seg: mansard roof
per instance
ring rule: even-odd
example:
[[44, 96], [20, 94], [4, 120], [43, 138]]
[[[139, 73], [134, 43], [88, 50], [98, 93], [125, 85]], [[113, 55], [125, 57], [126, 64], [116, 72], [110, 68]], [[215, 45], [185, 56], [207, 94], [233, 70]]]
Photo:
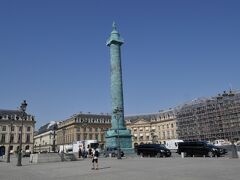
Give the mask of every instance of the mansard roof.
[[10, 110], [0, 109], [0, 115], [22, 115], [22, 112], [18, 110]]
[[54, 130], [54, 128], [57, 124], [57, 122], [53, 121], [51, 121], [51, 122], [44, 125], [40, 127], [37, 133], [37, 134], [41, 134], [48, 131], [53, 130]]
[[141, 120], [148, 121], [150, 122], [152, 119], [156, 119], [157, 118], [157, 114], [155, 113], [151, 114], [146, 114], [134, 115], [130, 116], [132, 115], [128, 116], [125, 116], [125, 121], [131, 121], [129, 122], [134, 123], [141, 119]]
[[102, 113], [98, 114], [94, 113], [87, 112], [89, 113], [84, 113], [80, 112], [80, 113], [75, 114], [70, 117], [69, 119], [79, 117], [86, 117], [97, 118], [101, 117], [99, 118], [111, 118], [111, 114], [105, 113], [107, 114]]
[[[8, 120], [17, 118], [18, 117], [22, 117], [23, 113], [22, 115], [22, 111], [18, 110], [12, 110], [0, 109], [0, 119]], [[29, 117], [27, 118], [31, 118], [32, 121], [34, 121], [34, 116], [31, 115], [27, 113], [25, 114]]]
[[158, 112], [154, 113], [146, 114], [133, 115], [125, 116], [125, 120], [126, 122], [135, 123], [139, 120], [145, 120], [143, 121], [153, 122], [159, 120], [165, 120], [165, 118], [168, 119], [170, 117], [174, 117], [176, 112], [175, 113], [175, 109], [169, 109], [167, 110], [162, 110]]

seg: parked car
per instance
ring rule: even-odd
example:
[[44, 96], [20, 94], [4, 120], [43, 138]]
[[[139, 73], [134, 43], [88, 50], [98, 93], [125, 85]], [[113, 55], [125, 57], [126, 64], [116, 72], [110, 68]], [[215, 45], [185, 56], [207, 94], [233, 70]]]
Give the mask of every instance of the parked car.
[[220, 147], [210, 144], [207, 145], [209, 148], [216, 149], [220, 152], [220, 156], [226, 154], [227, 154], [227, 149]]
[[137, 154], [143, 157], [146, 156], [155, 157], [159, 157], [157, 158], [165, 156], [166, 157], [170, 157], [171, 155], [171, 151], [164, 146], [165, 145], [157, 144], [142, 144], [137, 147]]
[[23, 157], [30, 157], [31, 151], [30, 150], [26, 150], [22, 152]]
[[[109, 147], [104, 150], [103, 155], [105, 157], [109, 157], [109, 156], [113, 157], [117, 157], [118, 153], [118, 148], [116, 147]], [[124, 153], [121, 149], [120, 151], [121, 157], [125, 156], [124, 155]]]
[[204, 156], [215, 157], [215, 156], [219, 157], [224, 154], [226, 154], [226, 150], [222, 148], [215, 146], [211, 144], [207, 144], [206, 142], [197, 141], [193, 141], [191, 142], [181, 142], [178, 144], [178, 148], [177, 153], [180, 154], [183, 152], [184, 152], [185, 156], [191, 156], [195, 155], [200, 156]]
[[240, 146], [240, 141], [238, 141], [234, 144], [237, 146]]

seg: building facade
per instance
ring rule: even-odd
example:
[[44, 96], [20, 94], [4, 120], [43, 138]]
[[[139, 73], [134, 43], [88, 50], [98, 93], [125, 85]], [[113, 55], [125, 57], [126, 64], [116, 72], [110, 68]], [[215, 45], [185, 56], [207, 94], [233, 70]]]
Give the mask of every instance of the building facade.
[[[10, 153], [17, 153], [19, 146], [21, 138], [21, 130], [22, 132], [22, 148], [23, 152], [25, 151], [29, 151], [33, 152], [33, 135], [35, 127], [35, 123], [34, 116], [27, 114], [24, 118], [22, 112], [17, 110], [0, 110], [0, 148], [1, 146], [5, 150], [5, 154], [7, 154], [7, 151], [10, 146]], [[22, 124], [23, 122], [23, 126], [22, 128]]]
[[140, 144], [153, 143], [166, 144], [166, 141], [172, 139], [177, 139], [178, 137], [176, 133], [176, 120], [175, 111], [170, 109], [171, 110], [162, 111], [157, 113], [140, 115], [128, 116], [125, 117], [126, 124], [127, 128], [131, 130], [133, 139], [133, 146], [136, 146]]
[[229, 141], [236, 140], [240, 138], [240, 92], [236, 91], [232, 91], [226, 92], [210, 98], [198, 99], [191, 102], [178, 107], [177, 114], [177, 125], [178, 127], [177, 131], [180, 139], [187, 140], [200, 140], [213, 141], [219, 139], [224, 139]]
[[57, 150], [56, 144], [57, 134], [56, 135], [57, 125], [58, 123], [54, 121], [51, 121], [51, 122], [39, 128], [38, 132], [34, 135], [34, 152], [56, 152]]
[[80, 113], [74, 115], [70, 118], [59, 123], [57, 131], [57, 142], [58, 148], [60, 145], [64, 145], [71, 144], [77, 141], [88, 140], [98, 140], [99, 144], [103, 147], [105, 143], [105, 138], [104, 134], [107, 129], [111, 128], [111, 115], [105, 114], [93, 114], [89, 113], [83, 114], [85, 113]]

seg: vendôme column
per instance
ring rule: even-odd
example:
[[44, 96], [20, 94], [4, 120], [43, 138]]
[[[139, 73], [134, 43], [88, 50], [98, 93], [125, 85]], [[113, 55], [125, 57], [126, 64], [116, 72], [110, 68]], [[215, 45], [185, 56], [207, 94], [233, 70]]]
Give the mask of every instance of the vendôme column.
[[107, 42], [107, 46], [110, 47], [111, 69], [111, 92], [112, 108], [111, 129], [107, 131], [105, 136], [106, 140], [106, 147], [117, 147], [118, 145], [118, 139], [120, 142], [120, 146], [121, 148], [125, 153], [132, 152], [132, 145], [131, 134], [130, 130], [126, 129], [124, 118], [124, 111], [123, 88], [122, 76], [121, 55], [121, 46], [124, 42], [116, 28], [116, 25], [114, 21], [113, 24], [113, 29], [111, 33], [110, 37]]

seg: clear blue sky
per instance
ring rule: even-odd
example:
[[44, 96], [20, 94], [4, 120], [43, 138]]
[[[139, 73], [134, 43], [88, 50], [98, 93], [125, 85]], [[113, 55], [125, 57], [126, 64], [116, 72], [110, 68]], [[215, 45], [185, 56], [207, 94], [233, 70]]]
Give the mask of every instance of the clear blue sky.
[[106, 45], [106, 41], [110, 34], [113, 20], [117, 23], [119, 32], [126, 42], [122, 47], [122, 57], [124, 88], [125, 115], [156, 112], [162, 109], [167, 109], [199, 97], [215, 95], [229, 89], [231, 85], [233, 89], [240, 89], [240, 0], [203, 0], [199, 1], [187, 0], [121, 0], [88, 0], [84, 1], [76, 0], [0, 0], [0, 79], [0, 109], [16, 109], [25, 98], [28, 103], [27, 111], [35, 115], [38, 127], [52, 120], [64, 120], [76, 112], [110, 113], [111, 109], [110, 86], [110, 60], [109, 49]]

